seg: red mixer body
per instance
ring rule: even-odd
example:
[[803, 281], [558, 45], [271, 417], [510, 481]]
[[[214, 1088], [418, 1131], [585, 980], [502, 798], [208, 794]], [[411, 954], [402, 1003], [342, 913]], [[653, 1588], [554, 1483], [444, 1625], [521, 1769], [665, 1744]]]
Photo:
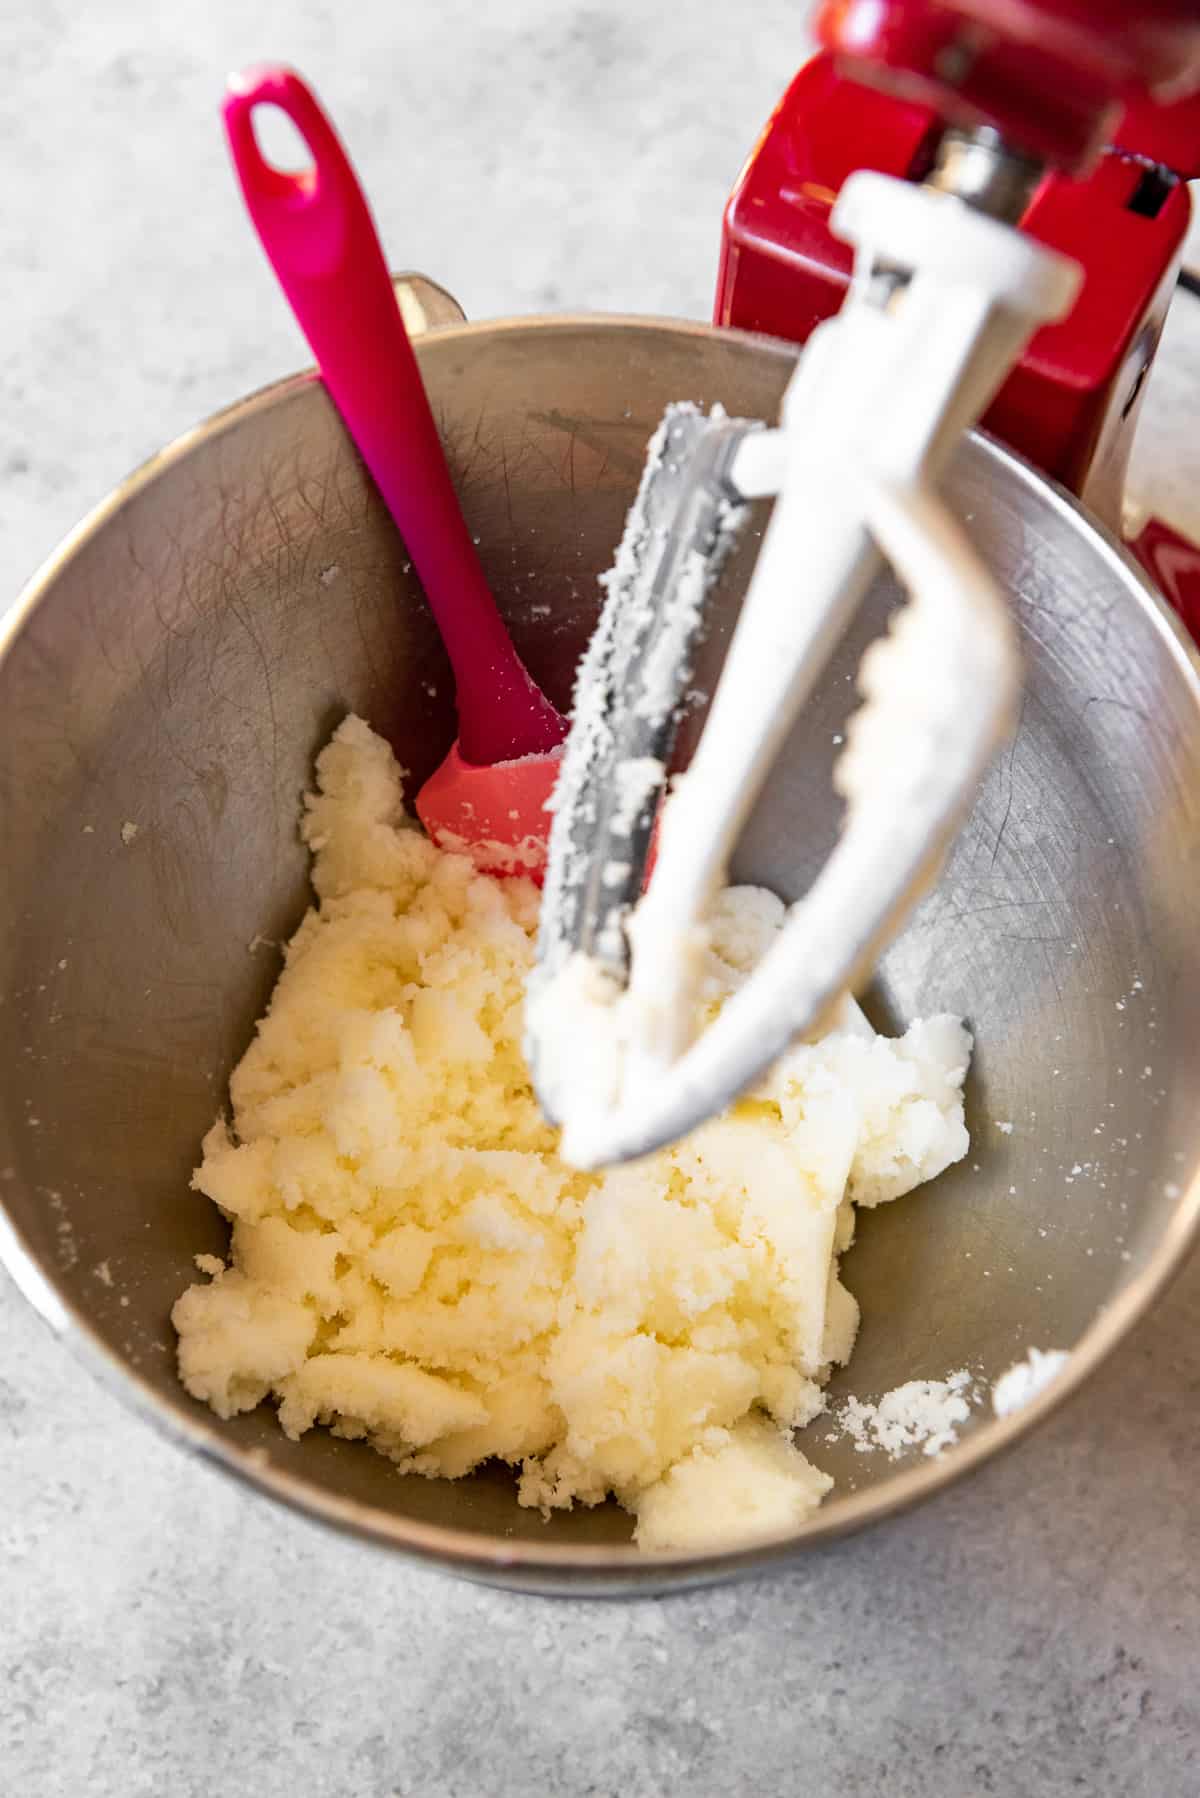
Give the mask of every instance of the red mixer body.
[[[1190, 213], [1186, 180], [1200, 173], [1200, 98], [1199, 94], [1165, 105], [1133, 97], [1117, 116], [1108, 146], [1076, 175], [1050, 171], [1040, 181], [1020, 222], [1022, 230], [1082, 264], [1085, 283], [1068, 319], [1037, 332], [983, 421], [985, 427], [1086, 500], [1107, 523], [1118, 526], [1125, 474], [1142, 392], [1175, 283]], [[831, 212], [845, 178], [860, 167], [918, 181], [928, 172], [947, 109], [850, 78], [834, 55], [825, 51], [801, 69], [771, 117], [738, 180], [725, 212], [715, 322], [801, 342], [842, 304], [850, 277], [851, 251], [830, 229]], [[1199, 593], [1194, 604], [1193, 628], [1200, 629]]]
[[[1079, 262], [1086, 273], [1080, 296], [1069, 318], [1038, 331], [983, 424], [1073, 490], [1083, 493], [1098, 456], [1105, 484], [1119, 490], [1144, 380], [1174, 285], [1190, 214], [1186, 177], [1200, 170], [1200, 97], [1170, 108], [1132, 108], [1117, 131], [1117, 146], [1080, 179], [1049, 172], [1035, 190], [1021, 225], [1030, 235]], [[715, 313], [716, 322], [799, 341], [841, 306], [850, 277], [851, 251], [830, 229], [831, 210], [846, 177], [863, 166], [913, 180], [925, 173], [943, 121], [932, 108], [883, 93], [840, 75], [830, 55], [819, 55], [798, 73], [751, 154], [726, 209]], [[1146, 149], [1145, 115], [1158, 127], [1154, 158]]]

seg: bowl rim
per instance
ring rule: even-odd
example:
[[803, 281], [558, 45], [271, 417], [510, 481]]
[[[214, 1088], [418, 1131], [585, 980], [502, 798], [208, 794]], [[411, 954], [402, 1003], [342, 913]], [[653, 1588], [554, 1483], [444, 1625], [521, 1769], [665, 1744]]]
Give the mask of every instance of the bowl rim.
[[[190, 1449], [248, 1486], [317, 1521], [459, 1575], [536, 1592], [615, 1595], [666, 1590], [749, 1574], [893, 1516], [946, 1489], [1044, 1423], [1086, 1382], [1178, 1273], [1200, 1233], [1200, 1169], [1180, 1193], [1158, 1240], [1144, 1262], [1091, 1320], [1059, 1375], [1030, 1402], [1008, 1416], [983, 1418], [969, 1436], [933, 1459], [896, 1471], [883, 1486], [837, 1495], [796, 1529], [725, 1550], [646, 1553], [635, 1546], [539, 1543], [421, 1522], [334, 1493], [274, 1464], [268, 1451], [231, 1443], [218, 1419], [180, 1385], [177, 1397], [167, 1398], [105, 1342], [83, 1312], [55, 1285], [6, 1207], [0, 1187], [0, 1261], [28, 1302], [94, 1375], [175, 1443]], [[82, 518], [38, 568], [0, 621], [0, 666], [62, 571], [124, 506], [197, 449], [253, 417], [321, 387], [318, 372], [310, 369], [275, 380], [222, 408], [148, 457]], [[1113, 566], [1164, 642], [1200, 717], [1200, 657], [1178, 618], [1124, 545], [1071, 494], [986, 433], [973, 430], [970, 438], [1027, 488], [1071, 518]], [[792, 361], [799, 348], [781, 340], [697, 321], [637, 314], [570, 313], [518, 316], [441, 326], [414, 340], [419, 359], [469, 338], [553, 331], [655, 332], [734, 341]]]

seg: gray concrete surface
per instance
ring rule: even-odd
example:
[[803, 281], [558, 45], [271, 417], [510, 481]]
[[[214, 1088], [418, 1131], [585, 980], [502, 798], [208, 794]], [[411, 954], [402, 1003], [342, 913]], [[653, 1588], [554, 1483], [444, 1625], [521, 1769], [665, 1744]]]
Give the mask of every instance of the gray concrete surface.
[[[1177, 1798], [1200, 1791], [1198, 1504], [1200, 1485], [1200, 1266], [1194, 1264], [1125, 1352], [1039, 1437], [921, 1514], [812, 1558], [783, 1578], [623, 1607], [514, 1599], [420, 1573], [255, 1501], [162, 1443], [81, 1374], [5, 1282], [0, 1285], [0, 1790], [55, 1798], [393, 1798], [517, 1793], [594, 1798], [782, 1793], [957, 1798], [989, 1793]], [[710, 300], [720, 204], [743, 153], [803, 49], [803, 8], [793, 0], [655, 7], [635, 0], [357, 1], [210, 0], [204, 7], [117, 0], [89, 9], [3, 3], [0, 430], [3, 603], [74, 520], [138, 459], [218, 405], [306, 360], [238, 213], [213, 110], [227, 68], [266, 55], [291, 58], [320, 84], [370, 185], [394, 262], [423, 267], [454, 289], [474, 316], [578, 306], [705, 314]], [[1181, 299], [1151, 403], [1140, 483], [1199, 529], [1200, 303]]]

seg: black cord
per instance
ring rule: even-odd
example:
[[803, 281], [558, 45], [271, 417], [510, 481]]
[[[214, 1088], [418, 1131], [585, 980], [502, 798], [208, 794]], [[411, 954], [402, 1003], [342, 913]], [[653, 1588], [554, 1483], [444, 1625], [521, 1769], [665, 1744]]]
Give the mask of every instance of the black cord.
[[1200, 297], [1200, 272], [1184, 268], [1179, 273], [1177, 283], [1180, 288], [1196, 297]]

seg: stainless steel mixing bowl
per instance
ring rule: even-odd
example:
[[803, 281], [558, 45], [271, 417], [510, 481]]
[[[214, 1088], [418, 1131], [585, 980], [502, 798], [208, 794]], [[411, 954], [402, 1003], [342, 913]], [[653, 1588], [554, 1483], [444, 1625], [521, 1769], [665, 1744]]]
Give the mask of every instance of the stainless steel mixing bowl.
[[[79, 529], [9, 618], [0, 685], [0, 814], [3, 843], [1, 1199], [7, 1267], [49, 1322], [176, 1436], [268, 1492], [323, 1518], [473, 1576], [541, 1591], [652, 1589], [713, 1577], [786, 1555], [917, 1500], [1013, 1441], [1116, 1345], [1185, 1254], [1200, 1205], [1200, 678], [1170, 619], [1124, 555], [1065, 498], [992, 443], [975, 437], [957, 458], [951, 497], [1012, 599], [1024, 634], [1028, 683], [1019, 736], [994, 771], [940, 884], [884, 964], [871, 1002], [882, 1024], [941, 1009], [965, 1013], [979, 1036], [970, 1088], [971, 1156], [930, 1188], [864, 1217], [844, 1273], [864, 1308], [860, 1345], [833, 1392], [865, 1396], [966, 1365], [987, 1381], [1033, 1346], [1074, 1348], [1069, 1370], [1042, 1402], [1002, 1422], [980, 1404], [960, 1446], [938, 1461], [860, 1455], [816, 1429], [811, 1453], [837, 1480], [834, 1496], [796, 1537], [744, 1553], [647, 1561], [630, 1548], [628, 1519], [613, 1506], [543, 1521], [520, 1507], [502, 1469], [454, 1485], [401, 1477], [368, 1449], [318, 1432], [289, 1443], [267, 1409], [223, 1424], [178, 1387], [168, 1313], [199, 1251], [222, 1251], [226, 1233], [214, 1208], [187, 1186], [199, 1144], [276, 976], [277, 948], [308, 902], [296, 813], [318, 748], [350, 707], [388, 734], [416, 784], [436, 765], [453, 733], [448, 669], [404, 553], [318, 383], [302, 376], [240, 403], [151, 462]], [[569, 317], [455, 327], [427, 337], [419, 354], [474, 535], [523, 655], [563, 704], [651, 431], [667, 400], [685, 397], [770, 417], [792, 364], [787, 348], [695, 325]], [[736, 873], [792, 896], [804, 885], [837, 826], [827, 778], [858, 652], [896, 597], [882, 582], [787, 752], [746, 838]], [[726, 579], [710, 654], [716, 661], [747, 572], [745, 555]]]

